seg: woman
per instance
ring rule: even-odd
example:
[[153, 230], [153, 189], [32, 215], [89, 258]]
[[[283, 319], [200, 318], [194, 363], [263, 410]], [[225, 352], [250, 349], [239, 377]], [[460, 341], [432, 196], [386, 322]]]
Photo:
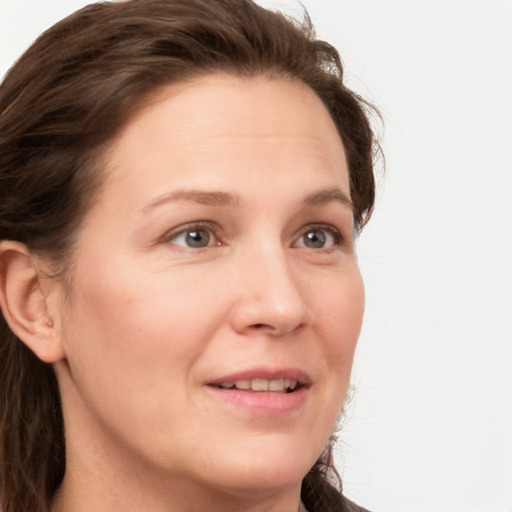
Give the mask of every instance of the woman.
[[340, 58], [332, 47], [315, 39], [308, 20], [302, 26], [245, 0], [130, 0], [92, 5], [67, 18], [42, 35], [9, 72], [0, 90], [0, 212], [1, 338], [1, 501], [4, 512], [109, 510], [194, 511], [307, 511], [360, 510], [341, 495], [332, 463], [332, 433], [345, 396], [364, 307], [363, 287], [354, 251], [354, 236], [370, 217], [374, 198], [373, 159], [375, 145], [363, 101], [343, 85]]

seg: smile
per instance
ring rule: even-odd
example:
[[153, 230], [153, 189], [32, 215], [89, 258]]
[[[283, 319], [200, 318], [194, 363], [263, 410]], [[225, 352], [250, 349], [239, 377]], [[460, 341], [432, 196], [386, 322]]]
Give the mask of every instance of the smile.
[[213, 396], [237, 410], [243, 410], [259, 416], [281, 416], [293, 413], [302, 408], [308, 398], [313, 382], [312, 378], [305, 372], [296, 368], [281, 369], [261, 367], [224, 376], [206, 383], [206, 387]]
[[231, 382], [222, 382], [212, 386], [224, 389], [235, 389], [244, 391], [261, 392], [271, 392], [288, 393], [292, 392], [302, 385], [296, 380], [286, 378], [272, 379], [272, 380], [260, 378], [255, 378], [251, 379], [238, 380]]

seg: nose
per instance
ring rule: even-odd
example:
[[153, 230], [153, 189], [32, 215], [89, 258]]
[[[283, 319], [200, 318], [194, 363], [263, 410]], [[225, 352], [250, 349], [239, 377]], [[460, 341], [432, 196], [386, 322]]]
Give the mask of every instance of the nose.
[[280, 248], [264, 253], [254, 252], [240, 256], [236, 272], [238, 293], [236, 302], [232, 310], [231, 321], [234, 330], [241, 334], [252, 335], [263, 335], [281, 337], [301, 329], [311, 321], [311, 314], [304, 297], [306, 290], [298, 272], [293, 267], [285, 253], [286, 249]]

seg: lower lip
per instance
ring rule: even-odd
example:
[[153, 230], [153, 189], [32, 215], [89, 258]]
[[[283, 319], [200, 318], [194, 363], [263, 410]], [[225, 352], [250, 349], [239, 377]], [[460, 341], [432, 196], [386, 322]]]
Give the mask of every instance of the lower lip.
[[289, 393], [244, 391], [235, 389], [225, 389], [208, 386], [208, 390], [223, 401], [249, 411], [255, 414], [266, 416], [280, 416], [289, 414], [300, 409], [306, 401], [308, 388], [304, 387]]

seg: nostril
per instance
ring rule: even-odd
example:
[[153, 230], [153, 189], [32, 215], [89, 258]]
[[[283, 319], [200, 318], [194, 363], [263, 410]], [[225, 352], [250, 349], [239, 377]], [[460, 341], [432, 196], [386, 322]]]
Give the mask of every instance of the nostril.
[[292, 331], [297, 329], [303, 325], [301, 324], [296, 326], [292, 329], [286, 326], [272, 325], [264, 323], [257, 323], [249, 325], [249, 331], [254, 334], [261, 335], [267, 335], [275, 337], [280, 337]]

